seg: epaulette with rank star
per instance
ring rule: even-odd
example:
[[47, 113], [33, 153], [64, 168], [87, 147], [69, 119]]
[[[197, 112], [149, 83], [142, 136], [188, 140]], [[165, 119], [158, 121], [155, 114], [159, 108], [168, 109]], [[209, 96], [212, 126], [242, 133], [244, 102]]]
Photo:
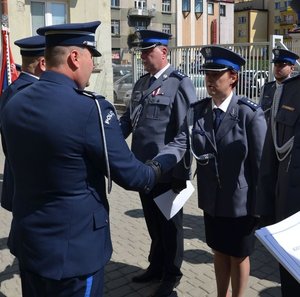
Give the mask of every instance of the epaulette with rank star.
[[104, 99], [105, 101], [105, 97], [94, 92], [80, 89], [74, 88], [76, 92], [82, 95], [95, 99]]
[[180, 79], [181, 80], [186, 77], [187, 77], [187, 75], [177, 70], [174, 70], [170, 75], [170, 77], [174, 76]]
[[248, 106], [255, 111], [256, 110], [259, 108], [259, 105], [256, 103], [252, 101], [246, 97], [243, 97], [239, 98], [238, 102], [244, 104]]

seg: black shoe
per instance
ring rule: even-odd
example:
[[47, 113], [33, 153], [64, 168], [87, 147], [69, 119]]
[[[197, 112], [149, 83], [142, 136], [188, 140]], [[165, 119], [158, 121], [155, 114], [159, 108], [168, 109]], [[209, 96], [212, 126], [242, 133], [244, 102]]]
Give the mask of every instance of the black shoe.
[[162, 281], [162, 282], [158, 288], [155, 292], [151, 297], [167, 297], [171, 295], [173, 291], [174, 288], [178, 286], [179, 282], [180, 281]]
[[143, 273], [139, 275], [133, 277], [132, 280], [133, 282], [140, 283], [144, 283], [154, 281], [159, 281], [161, 279], [162, 275], [161, 273], [158, 273], [152, 270], [147, 269], [144, 273]]

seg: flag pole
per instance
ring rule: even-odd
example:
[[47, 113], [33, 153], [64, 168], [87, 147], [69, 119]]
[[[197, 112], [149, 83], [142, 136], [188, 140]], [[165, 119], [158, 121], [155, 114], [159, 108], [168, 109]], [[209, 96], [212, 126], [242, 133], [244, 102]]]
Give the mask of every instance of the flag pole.
[[5, 41], [7, 46], [5, 48], [6, 50], [4, 54], [4, 47], [2, 43], [2, 52], [3, 56], [5, 54], [6, 59], [7, 73], [7, 77], [8, 83], [9, 85], [12, 81], [11, 70], [11, 65], [9, 47], [9, 36], [8, 29], [9, 31], [8, 16], [8, 5], [7, 0], [1, 0], [1, 4], [2, 12], [1, 20], [2, 30], [4, 35]]

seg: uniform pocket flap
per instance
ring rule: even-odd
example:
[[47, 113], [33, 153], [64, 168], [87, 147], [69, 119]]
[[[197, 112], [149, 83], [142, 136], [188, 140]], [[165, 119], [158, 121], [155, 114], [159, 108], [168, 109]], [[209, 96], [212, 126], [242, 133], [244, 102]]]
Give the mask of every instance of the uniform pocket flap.
[[294, 126], [299, 116], [299, 112], [295, 110], [291, 111], [291, 110], [281, 108], [278, 112], [276, 116], [276, 121], [283, 124], [287, 126]]
[[107, 226], [109, 222], [108, 214], [104, 207], [94, 212], [94, 225], [95, 229], [98, 229]]
[[151, 104], [155, 104], [169, 106], [171, 101], [171, 97], [159, 95], [155, 96], [149, 103]]

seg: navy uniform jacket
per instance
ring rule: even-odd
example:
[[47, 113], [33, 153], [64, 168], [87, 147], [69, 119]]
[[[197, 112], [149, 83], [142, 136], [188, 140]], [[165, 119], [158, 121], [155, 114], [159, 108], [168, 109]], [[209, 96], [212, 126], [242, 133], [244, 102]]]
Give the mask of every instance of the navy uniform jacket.
[[[1, 115], [5, 106], [12, 96], [21, 90], [39, 80], [35, 77], [25, 72], [21, 72], [19, 76], [15, 81], [10, 84], [1, 96], [0, 101], [0, 122], [1, 120]], [[14, 187], [12, 174], [6, 161], [5, 160], [4, 171], [3, 182], [2, 186], [1, 205], [4, 208], [10, 211], [12, 210], [12, 203], [13, 191]]]
[[11, 97], [18, 92], [24, 88], [30, 85], [38, 80], [36, 77], [29, 74], [25, 72], [21, 72], [17, 79], [10, 84], [5, 90], [1, 96], [0, 101], [0, 112], [2, 115], [2, 111], [4, 107]]
[[263, 89], [261, 93], [260, 102], [259, 102], [265, 114], [266, 119], [267, 123], [269, 122], [270, 114], [271, 107], [273, 102], [273, 98], [276, 90], [276, 81], [271, 81], [273, 82], [268, 82], [264, 84]]
[[[212, 216], [231, 217], [237, 217], [254, 214], [257, 179], [265, 134], [266, 130], [266, 123], [263, 112], [257, 105], [246, 98], [233, 95], [231, 102], [215, 136], [213, 130], [212, 99], [207, 98], [195, 104], [192, 111], [193, 116], [191, 140], [194, 153], [198, 156], [209, 154], [216, 156], [216, 158], [210, 158], [197, 163], [197, 175], [198, 197], [199, 207]], [[219, 174], [219, 181], [217, 177]]]
[[270, 125], [269, 125], [266, 137], [263, 153], [259, 178], [256, 210], [257, 214], [274, 218], [277, 222], [295, 213], [300, 210], [299, 164], [299, 142], [300, 120], [300, 102], [298, 99], [300, 91], [300, 76], [296, 76], [283, 82], [283, 88], [278, 111], [275, 119], [278, 138], [278, 143], [280, 146], [293, 136], [296, 135], [293, 148], [287, 158], [282, 161], [278, 161], [275, 151]]
[[[108, 206], [105, 188], [105, 177], [106, 169], [102, 135], [100, 129], [99, 116], [94, 99], [86, 96], [76, 90], [76, 84], [66, 76], [48, 70], [41, 77], [39, 81], [18, 93], [6, 105], [2, 120], [3, 146], [14, 176], [15, 188], [13, 207], [13, 217], [8, 244], [11, 251], [19, 260], [20, 267], [48, 278], [57, 279], [83, 275], [97, 271], [105, 265], [110, 258], [112, 250], [109, 227]], [[136, 160], [126, 144], [113, 106], [105, 100], [100, 100], [107, 145], [110, 168], [113, 180], [122, 187], [132, 190], [142, 190], [154, 186], [154, 173], [153, 169]]]
[[[196, 101], [196, 93], [192, 81], [186, 76], [175, 70], [171, 65], [148, 89], [150, 75], [146, 74], [137, 81], [134, 87], [131, 100], [131, 105], [120, 119], [122, 129], [125, 139], [132, 131], [132, 150], [137, 158], [143, 162], [152, 158], [168, 143], [174, 139], [183, 123], [190, 104]], [[170, 182], [172, 177], [184, 180], [189, 179], [190, 175], [190, 170], [186, 168], [183, 160], [174, 167], [171, 173], [165, 174], [160, 181], [165, 182]], [[130, 117], [133, 111], [140, 103], [143, 103], [143, 109], [135, 130], [133, 131]], [[188, 159], [185, 163], [189, 163]]]

